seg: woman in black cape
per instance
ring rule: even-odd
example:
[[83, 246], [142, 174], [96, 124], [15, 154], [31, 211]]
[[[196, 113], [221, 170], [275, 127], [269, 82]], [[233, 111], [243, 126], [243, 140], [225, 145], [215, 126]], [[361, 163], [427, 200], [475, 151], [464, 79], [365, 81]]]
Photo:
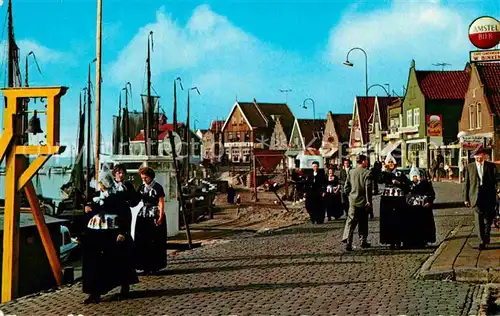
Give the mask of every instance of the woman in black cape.
[[392, 159], [388, 161], [387, 168], [382, 174], [381, 180], [385, 185], [384, 191], [381, 197], [380, 208], [380, 244], [389, 244], [392, 250], [401, 246], [403, 232], [405, 228], [403, 227], [404, 221], [403, 215], [406, 209], [406, 196], [409, 190], [410, 182], [406, 175], [399, 171], [396, 167], [395, 161]]
[[433, 188], [432, 183], [427, 180], [422, 178], [417, 168], [412, 168], [410, 175], [412, 182], [410, 190], [410, 195], [407, 202], [408, 203], [407, 210], [405, 214], [405, 234], [403, 240], [404, 248], [423, 248], [429, 243], [434, 243], [436, 240], [436, 232], [435, 223], [433, 215], [433, 205], [435, 198], [435, 192]]
[[326, 177], [326, 182], [325, 203], [328, 220], [331, 221], [332, 217], [338, 219], [342, 217], [343, 213], [340, 191], [341, 186], [338, 177], [334, 173], [333, 167], [328, 168], [328, 173]]
[[[131, 225], [131, 212], [129, 202], [135, 191], [130, 184], [121, 184], [115, 181], [111, 172], [107, 171], [102, 171], [99, 176], [99, 196], [94, 198], [92, 203], [85, 207], [85, 211], [90, 218], [84, 235], [83, 246], [83, 265], [82, 269], [83, 285], [83, 292], [89, 295], [83, 304], [99, 303], [102, 295], [121, 285], [121, 296], [126, 296], [130, 289], [130, 285], [138, 282], [132, 262], [132, 240], [130, 235]], [[118, 178], [122, 177], [121, 173]]]
[[138, 191], [140, 197], [144, 205], [139, 212], [137, 216], [134, 236], [136, 252], [136, 268], [143, 271], [147, 274], [154, 273], [166, 267], [167, 262], [166, 253], [166, 241], [167, 237], [165, 216], [164, 212], [165, 194], [162, 186], [158, 183], [154, 181], [155, 173], [153, 169], [149, 167], [143, 167], [139, 169], [139, 173], [143, 182]]
[[306, 191], [305, 195], [306, 199], [306, 204], [305, 202], [306, 209], [309, 214], [312, 223], [323, 224], [325, 217], [325, 208], [323, 199], [325, 195], [325, 179], [326, 181], [324, 170], [319, 170], [319, 162], [315, 161], [312, 163], [313, 171], [307, 178], [306, 183]]

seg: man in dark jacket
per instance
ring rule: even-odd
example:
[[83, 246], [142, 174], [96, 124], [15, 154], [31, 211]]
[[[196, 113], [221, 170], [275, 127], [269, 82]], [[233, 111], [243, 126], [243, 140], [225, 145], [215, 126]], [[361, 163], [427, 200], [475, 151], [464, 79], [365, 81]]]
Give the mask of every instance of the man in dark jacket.
[[495, 215], [496, 197], [496, 165], [484, 159], [485, 154], [484, 150], [480, 149], [474, 154], [475, 162], [468, 164], [464, 174], [465, 180], [463, 188], [464, 203], [467, 207], [471, 207], [474, 211], [476, 231], [481, 241], [479, 248], [484, 250], [490, 242], [490, 235], [492, 223]]
[[315, 161], [312, 163], [313, 171], [308, 177], [306, 183], [306, 191], [305, 195], [306, 199], [306, 209], [310, 216], [311, 222], [314, 223], [320, 224], [324, 223], [325, 215], [325, 209], [323, 201], [323, 198], [325, 194], [325, 185], [326, 179], [324, 171], [319, 169], [319, 162]]

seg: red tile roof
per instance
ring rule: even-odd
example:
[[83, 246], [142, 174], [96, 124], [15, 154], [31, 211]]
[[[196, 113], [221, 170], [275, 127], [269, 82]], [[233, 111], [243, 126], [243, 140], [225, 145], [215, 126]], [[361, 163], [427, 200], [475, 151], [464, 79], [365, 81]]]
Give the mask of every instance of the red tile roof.
[[369, 140], [368, 135], [368, 122], [372, 119], [375, 101], [375, 97], [360, 97], [356, 97], [359, 123], [361, 128], [363, 144], [367, 144], [368, 140]]
[[311, 148], [320, 149], [322, 142], [322, 132], [324, 131], [326, 120], [322, 120], [318, 119], [315, 120], [311, 119], [297, 119], [301, 134], [304, 139], [304, 141], [306, 148]]
[[500, 63], [484, 63], [482, 64], [476, 64], [477, 68], [481, 81], [484, 86], [485, 95], [490, 105], [491, 109], [495, 114], [500, 115]]
[[220, 131], [221, 131], [223, 126], [225, 122], [226, 121], [220, 120], [216, 120], [218, 121], [212, 121], [210, 126], [209, 130], [213, 132]]
[[468, 89], [470, 74], [470, 69], [468, 68], [462, 71], [416, 71], [417, 80], [420, 88], [426, 99], [437, 100], [456, 100], [465, 99], [465, 96]]
[[381, 124], [381, 130], [385, 131], [388, 130], [388, 121], [387, 117], [388, 111], [388, 107], [395, 101], [400, 99], [397, 97], [377, 97], [378, 99], [378, 107]]

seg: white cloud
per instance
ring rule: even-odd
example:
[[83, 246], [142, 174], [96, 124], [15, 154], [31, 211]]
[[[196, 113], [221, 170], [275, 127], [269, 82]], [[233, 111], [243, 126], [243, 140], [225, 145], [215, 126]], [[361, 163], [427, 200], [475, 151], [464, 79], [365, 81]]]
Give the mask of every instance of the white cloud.
[[67, 61], [69, 56], [67, 54], [54, 50], [43, 45], [35, 41], [28, 39], [18, 40], [17, 43], [21, 52], [21, 56], [23, 57], [30, 52], [33, 51], [39, 63], [59, 63]]
[[[145, 70], [145, 61], [148, 35], [149, 31], [154, 31], [154, 52], [152, 52], [152, 68], [153, 84], [161, 82], [161, 88], [167, 88], [167, 92], [162, 94], [164, 97], [170, 93], [173, 79], [180, 74], [185, 86], [197, 85], [202, 94], [198, 99], [197, 104], [218, 104], [222, 107], [229, 108], [237, 95], [240, 100], [250, 100], [254, 97], [262, 99], [273, 96], [279, 100], [285, 99], [277, 90], [290, 83], [292, 79], [305, 65], [301, 59], [292, 53], [286, 52], [263, 42], [234, 25], [226, 18], [214, 12], [206, 5], [201, 5], [194, 10], [192, 15], [185, 25], [181, 25], [161, 9], [157, 12], [156, 21], [141, 28], [124, 49], [120, 52], [116, 61], [110, 65], [110, 77], [121, 84], [130, 80], [134, 87], [143, 87]], [[206, 114], [213, 114], [208, 108]], [[165, 80], [170, 83], [165, 87]], [[293, 78], [299, 82], [300, 78]]]
[[441, 61], [442, 58], [449, 58], [463, 60], [467, 54], [469, 46], [467, 33], [469, 21], [464, 18], [463, 12], [458, 12], [449, 6], [445, 6], [437, 0], [427, 1], [394, 1], [390, 8], [386, 9], [367, 12], [351, 12], [343, 16], [339, 24], [331, 30], [327, 52], [329, 61], [337, 63], [345, 58], [347, 52], [350, 48], [358, 46], [364, 48], [368, 53], [370, 59], [377, 55], [379, 59], [393, 60], [401, 58], [406, 60], [415, 59]]

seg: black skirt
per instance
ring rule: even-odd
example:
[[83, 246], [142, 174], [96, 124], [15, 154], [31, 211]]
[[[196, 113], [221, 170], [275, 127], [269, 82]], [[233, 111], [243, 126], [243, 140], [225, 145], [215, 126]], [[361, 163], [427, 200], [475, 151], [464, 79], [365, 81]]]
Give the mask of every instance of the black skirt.
[[407, 206], [405, 196], [382, 196], [380, 204], [380, 243], [394, 245], [400, 244], [402, 240], [402, 234], [405, 228], [404, 225], [404, 213]]
[[160, 226], [156, 226], [154, 222], [156, 217], [150, 217], [142, 216], [138, 214], [136, 221], [134, 238], [135, 240], [135, 265], [138, 270], [142, 270], [148, 272], [155, 272], [166, 267], [167, 263], [167, 255], [166, 242], [167, 238], [166, 227], [166, 222], [165, 218]]
[[337, 219], [341, 217], [343, 214], [343, 208], [341, 196], [340, 192], [336, 194], [334, 193], [327, 193], [324, 199], [328, 218], [329, 217], [333, 217]]
[[124, 241], [117, 242], [117, 237], [119, 233], [117, 229], [103, 230], [86, 229], [83, 241], [83, 261], [82, 274], [83, 292], [89, 294], [98, 294], [103, 295], [118, 286], [135, 284], [139, 282], [133, 266], [132, 249], [132, 240], [129, 235]]
[[408, 205], [404, 217], [404, 221], [405, 231], [403, 237], [404, 246], [413, 248], [418, 247], [423, 247], [429, 243], [434, 243], [436, 240], [436, 231], [432, 208], [420, 206], [421, 205]]

